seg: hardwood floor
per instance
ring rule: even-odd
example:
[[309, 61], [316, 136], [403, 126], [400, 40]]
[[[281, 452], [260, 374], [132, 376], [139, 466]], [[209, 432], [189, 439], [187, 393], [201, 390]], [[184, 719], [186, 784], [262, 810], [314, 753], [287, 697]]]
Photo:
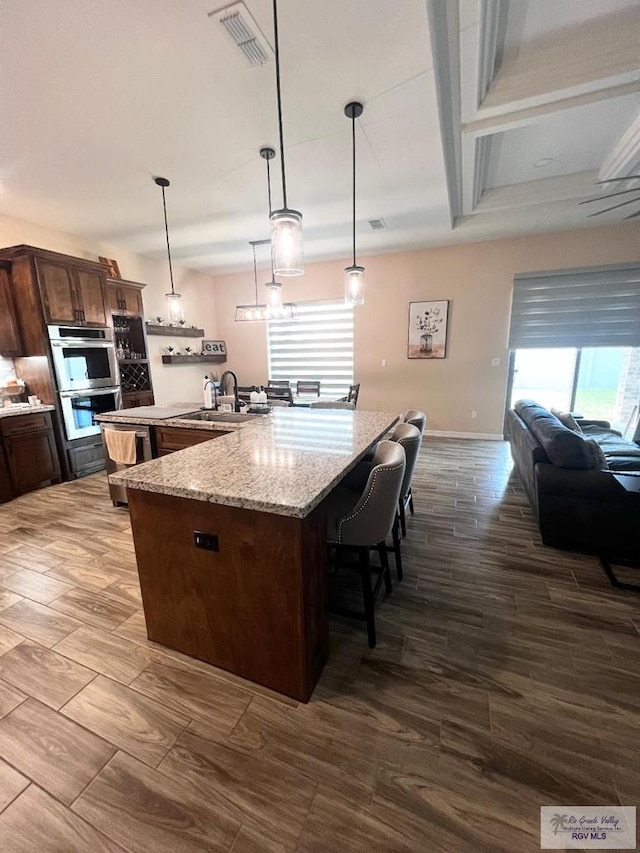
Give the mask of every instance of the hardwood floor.
[[403, 546], [405, 579], [377, 609], [378, 647], [369, 651], [362, 625], [334, 618], [331, 627], [331, 658], [310, 702], [304, 706], [147, 641], [127, 512], [111, 508], [103, 475], [37, 492], [0, 507], [0, 849], [17, 853], [122, 853], [217, 851], [233, 853], [502, 853], [539, 851], [539, 805], [640, 804], [640, 597], [610, 587], [595, 558], [543, 547], [526, 498], [513, 475], [506, 444], [426, 439], [414, 481], [416, 511]]

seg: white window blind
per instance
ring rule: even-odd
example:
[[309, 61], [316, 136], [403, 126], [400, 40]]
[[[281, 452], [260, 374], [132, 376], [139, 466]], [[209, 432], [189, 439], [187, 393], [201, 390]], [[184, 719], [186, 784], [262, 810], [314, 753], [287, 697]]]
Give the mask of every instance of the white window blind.
[[604, 267], [519, 274], [515, 276], [509, 342], [509, 349], [571, 347], [640, 347], [640, 265], [616, 265]]
[[346, 395], [353, 380], [353, 306], [348, 306], [341, 300], [298, 303], [294, 321], [268, 321], [269, 376], [270, 380], [289, 380], [294, 390], [297, 380], [319, 380], [321, 384], [321, 396], [337, 396]]

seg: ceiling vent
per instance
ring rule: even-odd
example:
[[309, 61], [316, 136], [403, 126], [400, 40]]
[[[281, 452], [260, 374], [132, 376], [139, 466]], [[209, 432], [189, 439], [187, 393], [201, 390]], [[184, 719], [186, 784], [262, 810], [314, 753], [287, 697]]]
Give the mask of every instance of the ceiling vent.
[[372, 230], [377, 231], [386, 229], [386, 224], [383, 219], [379, 218], [377, 219], [373, 219], [368, 221], [370, 226]]
[[269, 62], [273, 57], [273, 50], [260, 30], [256, 22], [243, 2], [236, 2], [219, 10], [209, 13], [209, 17], [214, 17], [241, 53], [244, 59], [250, 67], [259, 67]]

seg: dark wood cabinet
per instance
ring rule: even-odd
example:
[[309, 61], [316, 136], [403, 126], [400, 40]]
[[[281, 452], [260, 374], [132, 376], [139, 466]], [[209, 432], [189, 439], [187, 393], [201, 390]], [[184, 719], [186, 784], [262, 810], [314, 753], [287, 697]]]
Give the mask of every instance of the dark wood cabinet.
[[103, 274], [90, 268], [38, 258], [36, 264], [46, 324], [67, 324], [106, 327], [108, 318], [106, 300], [106, 280]]
[[204, 430], [174, 427], [169, 427], [159, 426], [154, 428], [155, 434], [155, 455], [160, 457], [215, 438], [228, 434], [228, 431], [220, 430]]
[[123, 409], [154, 405], [154, 396], [153, 391], [145, 391], [147, 392], [122, 393]]
[[0, 500], [7, 500], [12, 497], [27, 493], [43, 485], [60, 480], [61, 474], [60, 465], [51, 416], [49, 412], [0, 418], [0, 429], [4, 451], [1, 455], [4, 461], [0, 463], [0, 473], [5, 486], [0, 486]]
[[8, 270], [0, 267], [0, 356], [12, 357], [21, 355], [21, 341], [11, 293], [11, 284]]
[[76, 303], [74, 283], [72, 270], [69, 266], [51, 262], [38, 260], [37, 268], [46, 322], [50, 324], [80, 324], [79, 310]]
[[142, 298], [142, 289], [145, 285], [139, 283], [109, 279], [107, 282], [107, 300], [109, 309], [112, 313], [116, 313], [142, 317], [144, 313]]
[[13, 490], [9, 475], [9, 470], [6, 461], [4, 445], [4, 444], [0, 436], [0, 504], [9, 501], [13, 496]]
[[77, 270], [75, 273], [78, 308], [80, 312], [82, 324], [90, 326], [106, 326], [108, 321], [106, 305], [106, 287], [105, 280], [101, 275], [91, 271]]

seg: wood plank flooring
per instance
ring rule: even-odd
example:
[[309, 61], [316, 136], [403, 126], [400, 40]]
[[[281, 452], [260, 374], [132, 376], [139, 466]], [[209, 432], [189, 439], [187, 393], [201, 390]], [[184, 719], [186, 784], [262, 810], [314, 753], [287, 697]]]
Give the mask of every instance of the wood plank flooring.
[[127, 512], [111, 507], [103, 474], [37, 492], [0, 507], [0, 850], [15, 853], [211, 853], [505, 853], [539, 851], [539, 805], [640, 804], [640, 596], [610, 587], [595, 558], [543, 547], [523, 490], [513, 475], [507, 446], [499, 442], [425, 440], [414, 482], [416, 510], [403, 546], [405, 579], [377, 609], [378, 647], [369, 651], [361, 623], [331, 620], [331, 658], [310, 702], [304, 706], [147, 641]]

